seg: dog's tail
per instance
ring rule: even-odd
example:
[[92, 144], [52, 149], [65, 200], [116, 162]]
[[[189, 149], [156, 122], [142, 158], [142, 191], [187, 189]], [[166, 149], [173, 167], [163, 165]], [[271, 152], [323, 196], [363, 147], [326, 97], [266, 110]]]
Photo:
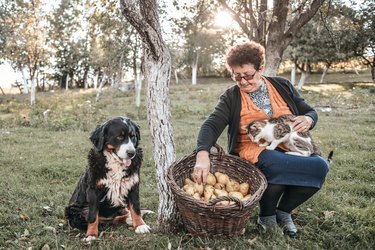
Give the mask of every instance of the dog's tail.
[[332, 162], [333, 156], [334, 151], [330, 151], [330, 153], [329, 153], [327, 158], [327, 162], [330, 163]]

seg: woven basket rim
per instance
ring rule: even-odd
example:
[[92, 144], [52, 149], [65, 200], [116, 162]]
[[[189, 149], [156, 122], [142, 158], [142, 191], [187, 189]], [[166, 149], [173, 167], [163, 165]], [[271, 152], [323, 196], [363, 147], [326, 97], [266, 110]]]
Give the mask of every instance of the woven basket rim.
[[[182, 157], [171, 164], [167, 171], [167, 182], [172, 190], [175, 194], [175, 200], [177, 195], [188, 202], [196, 203], [198, 207], [206, 209], [208, 208], [217, 212], [220, 212], [220, 210], [227, 210], [240, 209], [237, 203], [233, 204], [225, 205], [216, 204], [212, 206], [207, 203], [203, 201], [198, 200], [186, 194], [176, 182], [173, 176], [172, 172], [174, 167], [192, 157], [196, 157], [196, 152], [190, 154]], [[223, 153], [222, 148], [216, 144], [215, 147], [220, 147], [219, 152], [215, 153], [210, 153], [210, 159], [217, 157], [226, 157], [250, 166], [254, 172], [258, 175], [262, 183], [259, 187], [256, 192], [252, 194], [250, 198], [243, 202], [243, 208], [246, 209], [253, 206], [260, 198], [267, 186], [267, 182], [265, 177], [261, 171], [249, 162], [238, 156]]]

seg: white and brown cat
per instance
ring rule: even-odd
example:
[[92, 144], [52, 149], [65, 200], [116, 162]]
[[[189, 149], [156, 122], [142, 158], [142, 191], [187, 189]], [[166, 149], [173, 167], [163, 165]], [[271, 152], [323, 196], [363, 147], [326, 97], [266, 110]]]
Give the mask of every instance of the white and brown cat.
[[294, 115], [283, 115], [277, 118], [272, 118], [269, 120], [258, 120], [254, 121], [247, 126], [247, 132], [249, 137], [252, 141], [260, 146], [266, 146], [266, 149], [270, 150], [274, 150], [279, 144], [283, 143], [284, 145], [289, 151], [287, 154], [303, 156], [307, 157], [314, 153], [315, 154], [321, 155], [321, 153], [314, 144], [309, 132], [301, 133], [293, 130], [293, 121]]

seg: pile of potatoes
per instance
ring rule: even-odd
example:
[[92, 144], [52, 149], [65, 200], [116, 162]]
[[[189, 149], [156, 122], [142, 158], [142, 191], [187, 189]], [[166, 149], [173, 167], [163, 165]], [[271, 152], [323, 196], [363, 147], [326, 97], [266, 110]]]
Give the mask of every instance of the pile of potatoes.
[[[224, 196], [230, 196], [235, 197], [241, 200], [241, 201], [245, 201], [251, 197], [251, 195], [249, 192], [249, 183], [239, 183], [231, 178], [227, 175], [220, 172], [213, 173], [215, 174], [209, 173], [207, 177], [207, 181], [205, 185], [199, 184], [194, 181], [194, 177], [193, 179], [187, 178], [184, 180], [184, 184], [182, 188], [188, 195], [198, 200], [206, 202], [217, 197]], [[229, 201], [222, 201], [216, 204], [226, 205], [234, 203]]]

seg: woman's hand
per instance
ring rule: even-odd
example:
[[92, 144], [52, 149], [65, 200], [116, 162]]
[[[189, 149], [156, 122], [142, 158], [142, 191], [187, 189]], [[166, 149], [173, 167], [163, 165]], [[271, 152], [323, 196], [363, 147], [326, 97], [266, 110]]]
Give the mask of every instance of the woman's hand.
[[195, 177], [195, 181], [199, 184], [203, 183], [204, 185], [206, 182], [207, 178], [210, 168], [210, 163], [209, 152], [205, 151], [199, 151], [196, 156], [196, 163], [194, 167], [193, 176], [194, 179]]
[[297, 117], [293, 118], [293, 127], [296, 132], [305, 132], [309, 131], [309, 130], [313, 124], [313, 120], [311, 117], [307, 116], [295, 116]]

